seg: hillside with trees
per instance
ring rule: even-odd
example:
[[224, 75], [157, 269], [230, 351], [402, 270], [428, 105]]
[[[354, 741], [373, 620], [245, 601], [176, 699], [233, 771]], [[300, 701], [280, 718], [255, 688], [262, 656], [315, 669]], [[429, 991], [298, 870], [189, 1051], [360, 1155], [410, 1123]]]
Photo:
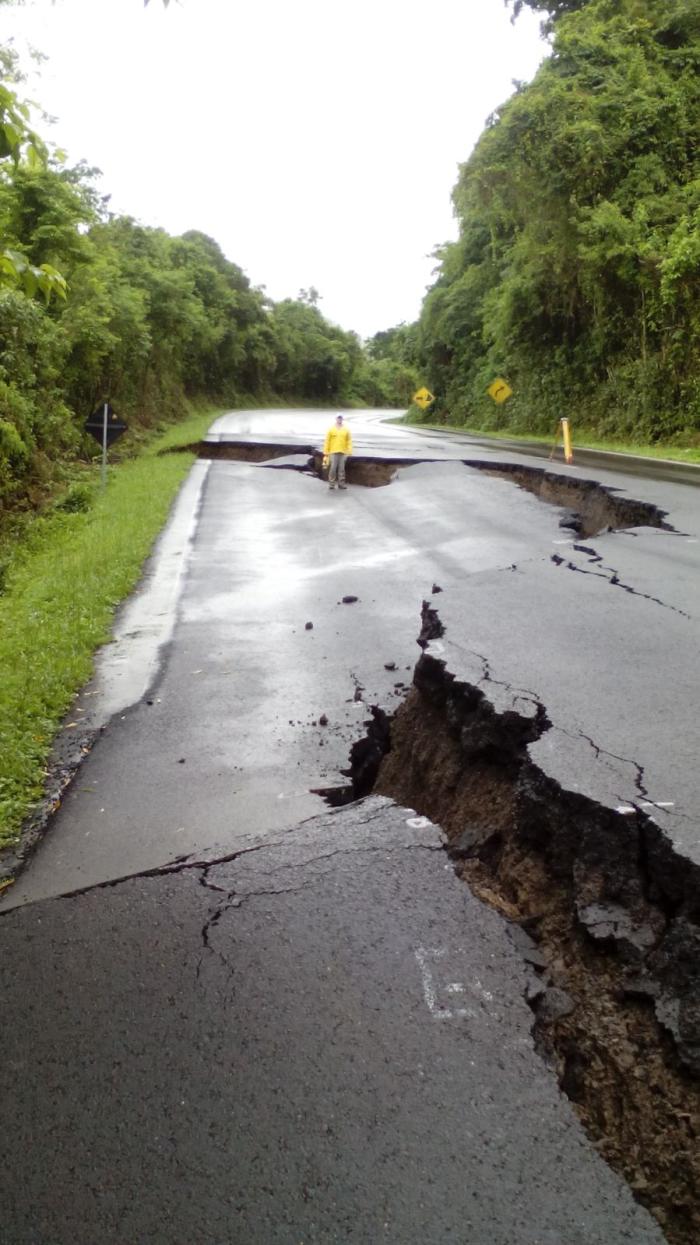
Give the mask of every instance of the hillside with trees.
[[[438, 400], [433, 412], [451, 423], [549, 433], [563, 414], [599, 437], [700, 444], [700, 140], [700, 2], [694, 0], [517, 0], [512, 7], [542, 10], [553, 50], [530, 85], [518, 85], [512, 98], [491, 117], [471, 157], [461, 166], [453, 197], [460, 237], [437, 251], [438, 269], [415, 330], [415, 361]], [[507, 378], [515, 395], [497, 408], [485, 392], [496, 375]]]

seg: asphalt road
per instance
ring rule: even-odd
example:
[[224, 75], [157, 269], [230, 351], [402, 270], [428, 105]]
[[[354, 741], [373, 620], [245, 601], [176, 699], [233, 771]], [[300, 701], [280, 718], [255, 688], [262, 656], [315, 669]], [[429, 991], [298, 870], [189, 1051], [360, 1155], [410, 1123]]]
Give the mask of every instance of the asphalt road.
[[2, 1006], [13, 1019], [3, 1039], [2, 1100], [6, 1123], [0, 1142], [3, 1241], [8, 1245], [196, 1245], [454, 1242], [469, 1245], [662, 1245], [664, 1236], [584, 1138], [570, 1108], [532, 1047], [530, 1013], [523, 1000], [526, 967], [497, 916], [474, 900], [447, 864], [438, 831], [423, 819], [376, 798], [252, 845], [234, 861], [148, 877], [18, 910], [3, 920]]
[[[524, 688], [545, 707], [554, 728], [532, 749], [538, 764], [558, 781], [613, 807], [644, 801], [689, 860], [700, 861], [696, 771], [700, 592], [697, 490], [647, 478], [636, 487], [609, 470], [593, 473], [609, 489], [654, 503], [667, 512], [673, 531], [645, 528], [578, 541], [559, 526], [563, 512], [511, 484], [463, 466], [459, 458], [503, 461], [502, 448], [416, 434], [409, 428], [382, 423], [378, 411], [351, 415], [356, 455], [429, 456], [444, 459], [401, 469], [391, 486], [330, 493], [319, 479], [285, 468], [221, 461], [197, 464], [135, 603], [121, 623], [122, 642], [105, 652], [97, 677], [77, 704], [72, 721], [108, 725], [71, 788], [40, 851], [4, 901], [6, 907], [157, 865], [189, 852], [241, 843], [249, 835], [291, 826], [324, 807], [315, 789], [342, 785], [350, 744], [361, 735], [369, 704], [393, 707], [403, 695], [417, 657], [421, 602], [433, 597], [447, 630], [440, 651], [454, 673], [509, 696]], [[321, 443], [329, 412], [252, 412], [223, 417], [212, 427], [211, 438]], [[565, 478], [592, 478], [584, 468], [557, 466]]]
[[[476, 903], [452, 872], [435, 827], [377, 800], [328, 815], [318, 789], [338, 786], [372, 704], [398, 706], [411, 680], [423, 600], [438, 608], [446, 633], [430, 647], [456, 676], [480, 685], [498, 709], [534, 699], [545, 707], [552, 727], [530, 750], [538, 765], [565, 787], [612, 808], [644, 804], [684, 858], [698, 862], [697, 777], [698, 496], [694, 486], [594, 469], [595, 479], [667, 510], [671, 531], [642, 528], [577, 541], [561, 524], [563, 513], [510, 483], [461, 464], [461, 458], [530, 462], [498, 447], [383, 425], [377, 412], [351, 414], [356, 454], [433, 459], [400, 471], [388, 487], [330, 493], [320, 480], [288, 463], [199, 462], [188, 480], [143, 581], [70, 718], [100, 731], [40, 849], [2, 902], [2, 995], [12, 1019], [0, 1093], [12, 1125], [0, 1166], [8, 1245], [80, 1242], [463, 1241], [473, 1245], [585, 1245], [664, 1240], [658, 1228], [599, 1159], [533, 1048], [523, 990], [528, 967], [501, 918]], [[218, 420], [211, 438], [319, 445], [332, 412], [252, 413]], [[554, 467], [569, 479], [593, 474], [576, 465]]]
[[[533, 545], [550, 547], [560, 533], [556, 513], [507, 483], [490, 480], [455, 463], [414, 466], [388, 487], [331, 492], [319, 480], [294, 471], [217, 461], [201, 471], [200, 508], [172, 636], [165, 647], [161, 669], [149, 693], [114, 717], [82, 767], [41, 849], [5, 900], [7, 904], [54, 894], [163, 863], [180, 854], [240, 844], [246, 836], [292, 826], [325, 806], [314, 789], [342, 785], [350, 746], [362, 733], [370, 704], [396, 705], [410, 683], [416, 657], [421, 605], [436, 582], [445, 589], [465, 581], [465, 569], [477, 577], [528, 559]], [[70, 720], [97, 712], [111, 674], [88, 689]]]

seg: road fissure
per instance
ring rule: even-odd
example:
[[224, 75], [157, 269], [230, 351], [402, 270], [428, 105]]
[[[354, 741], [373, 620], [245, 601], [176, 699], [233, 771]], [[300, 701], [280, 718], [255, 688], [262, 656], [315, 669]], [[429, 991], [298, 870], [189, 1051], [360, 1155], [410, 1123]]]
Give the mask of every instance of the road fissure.
[[[585, 538], [610, 530], [623, 530], [649, 526], [665, 531], [676, 530], [666, 520], [666, 512], [652, 503], [617, 495], [615, 490], [593, 480], [567, 477], [555, 471], [511, 463], [469, 458], [458, 459], [466, 467], [517, 485], [546, 503], [564, 508], [567, 512], [562, 518], [562, 526]], [[228, 441], [202, 441], [177, 448], [207, 459], [239, 461], [274, 466], [277, 459], [309, 456], [306, 462], [289, 463], [289, 468], [307, 474], [322, 475], [322, 455], [316, 446], [296, 442], [274, 442]], [[399, 470], [425, 463], [443, 462], [448, 460], [431, 456], [387, 458], [356, 453], [347, 462], [347, 477], [350, 484], [378, 487], [390, 484]]]
[[[561, 557], [557, 554], [552, 554], [550, 560], [558, 567], [564, 566], [568, 570], [606, 580], [611, 586], [616, 587], [631, 595], [640, 597], [682, 616], [687, 619], [691, 617], [687, 612], [660, 599], [650, 594], [644, 593], [621, 581], [617, 571], [613, 568], [604, 565], [600, 556], [596, 555], [588, 560], [601, 566], [600, 571], [589, 570]], [[574, 550], [582, 550], [581, 546], [574, 545]]]
[[[666, 836], [642, 807], [648, 801], [642, 768], [632, 759], [639, 802], [618, 812], [577, 793], [564, 790], [531, 761], [527, 746], [552, 728], [544, 705], [529, 705], [525, 715], [517, 710], [519, 691], [513, 688], [513, 707], [497, 713], [482, 687], [458, 681], [430, 650], [431, 642], [445, 634], [437, 609], [424, 601], [419, 658], [410, 695], [391, 717], [374, 705], [365, 736], [351, 747], [348, 786], [324, 793], [330, 804], [345, 804], [371, 792], [386, 796], [439, 824], [447, 836], [447, 850], [457, 872], [478, 898], [500, 912], [518, 937], [534, 939], [534, 960], [526, 997], [533, 1011], [536, 1042], [600, 1152], [660, 1223], [672, 1245], [694, 1245], [700, 1227], [700, 871], [678, 857]], [[591, 738], [587, 741], [598, 755], [606, 753]]]

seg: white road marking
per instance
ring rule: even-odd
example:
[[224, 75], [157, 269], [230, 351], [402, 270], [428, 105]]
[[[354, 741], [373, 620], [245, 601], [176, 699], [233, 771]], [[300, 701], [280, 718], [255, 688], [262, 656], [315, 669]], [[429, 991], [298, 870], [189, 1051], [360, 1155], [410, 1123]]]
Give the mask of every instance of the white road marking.
[[95, 678], [101, 699], [93, 705], [94, 722], [98, 727], [143, 698], [154, 681], [160, 666], [160, 654], [174, 631], [178, 602], [191, 554], [204, 483], [211, 463], [196, 462], [180, 490], [172, 514], [164, 528], [146, 565], [142, 584], [120, 608], [114, 623], [111, 640], [97, 653]]
[[[417, 947], [414, 952], [420, 971], [425, 1002], [433, 1018], [440, 1020], [461, 1019], [466, 1018], [477, 1019], [478, 1015], [473, 1009], [466, 1007], [446, 1007], [439, 1002], [438, 995], [439, 986], [433, 971], [433, 964], [445, 958], [447, 952], [446, 948], [432, 948]], [[463, 982], [447, 982], [442, 988], [447, 995], [463, 994], [467, 993], [467, 987]], [[485, 997], [491, 998], [481, 987], [479, 981], [474, 984]]]

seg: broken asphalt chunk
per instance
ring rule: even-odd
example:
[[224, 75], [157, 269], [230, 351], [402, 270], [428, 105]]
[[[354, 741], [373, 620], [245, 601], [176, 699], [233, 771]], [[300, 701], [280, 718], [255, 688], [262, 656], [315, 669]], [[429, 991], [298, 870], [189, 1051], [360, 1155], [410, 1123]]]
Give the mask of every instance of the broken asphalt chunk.
[[469, 858], [496, 833], [493, 828], [476, 825], [470, 825], [464, 829], [460, 835], [449, 843], [447, 849], [450, 856], [457, 859]]
[[546, 982], [532, 973], [528, 978], [525, 991], [525, 997], [526, 1001], [531, 1007], [535, 1007], [540, 999], [547, 989]]
[[576, 1004], [570, 995], [558, 987], [549, 987], [537, 1002], [536, 1008], [538, 1021], [545, 1023], [553, 1023], [571, 1014], [575, 1009]]
[[507, 927], [508, 936], [527, 963], [538, 969], [548, 969], [548, 960], [536, 943], [520, 925], [514, 922], [510, 922]]

